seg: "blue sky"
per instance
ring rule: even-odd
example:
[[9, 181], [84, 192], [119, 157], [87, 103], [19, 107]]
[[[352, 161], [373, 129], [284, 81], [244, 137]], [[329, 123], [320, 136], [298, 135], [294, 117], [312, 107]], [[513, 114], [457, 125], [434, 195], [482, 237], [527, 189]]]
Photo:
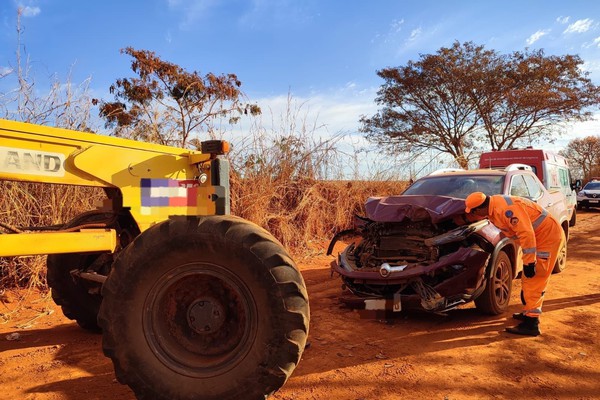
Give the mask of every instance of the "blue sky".
[[[118, 51], [127, 46], [154, 51], [164, 59], [200, 73], [235, 73], [242, 82], [242, 88], [249, 98], [265, 108], [275, 110], [283, 104], [289, 93], [317, 118], [331, 132], [356, 132], [360, 115], [370, 115], [376, 111], [373, 100], [381, 81], [376, 74], [377, 69], [403, 65], [410, 60], [417, 60], [420, 54], [430, 54], [457, 41], [471, 41], [502, 53], [519, 50], [543, 48], [548, 55], [579, 54], [594, 83], [600, 84], [600, 2], [576, 0], [433, 1], [371, 0], [367, 1], [287, 0], [111, 0], [95, 1], [3, 0], [0, 4], [0, 74], [14, 66], [16, 42], [16, 16], [18, 7], [24, 7], [22, 22], [24, 30], [22, 39], [38, 80], [53, 73], [78, 83], [91, 76], [91, 89], [95, 96], [109, 100], [108, 88], [117, 78], [131, 76], [129, 57]], [[582, 136], [600, 133], [600, 122], [589, 122], [571, 127], [568, 134]]]

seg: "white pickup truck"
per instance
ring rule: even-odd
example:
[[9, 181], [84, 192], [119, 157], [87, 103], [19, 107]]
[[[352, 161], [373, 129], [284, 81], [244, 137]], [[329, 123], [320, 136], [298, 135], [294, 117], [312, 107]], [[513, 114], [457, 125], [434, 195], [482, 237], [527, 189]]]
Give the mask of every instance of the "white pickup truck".
[[523, 164], [531, 167], [532, 172], [534, 173], [549, 192], [560, 191], [566, 196], [569, 215], [569, 226], [575, 226], [577, 218], [576, 211], [577, 202], [576, 191], [580, 185], [580, 181], [573, 181], [570, 173], [568, 161], [565, 157], [551, 151], [528, 147], [523, 149], [513, 149], [485, 152], [481, 154], [479, 162], [479, 168], [503, 169], [512, 164], [517, 163]]

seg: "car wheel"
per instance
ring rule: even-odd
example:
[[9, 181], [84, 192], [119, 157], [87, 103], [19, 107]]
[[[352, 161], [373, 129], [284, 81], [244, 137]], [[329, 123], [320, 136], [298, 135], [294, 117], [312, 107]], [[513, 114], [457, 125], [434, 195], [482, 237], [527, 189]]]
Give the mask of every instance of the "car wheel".
[[486, 314], [497, 315], [505, 312], [508, 307], [512, 290], [513, 271], [510, 259], [506, 253], [501, 251], [496, 258], [493, 266], [486, 283], [486, 287], [480, 296], [475, 299], [476, 308], [480, 311]]
[[554, 274], [562, 272], [566, 268], [567, 254], [567, 244], [564, 240], [563, 245], [559, 251], [559, 253], [555, 264], [552, 273]]
[[572, 227], [576, 225], [577, 219], [577, 215], [576, 210], [574, 207], [572, 216], [569, 222], [569, 226]]

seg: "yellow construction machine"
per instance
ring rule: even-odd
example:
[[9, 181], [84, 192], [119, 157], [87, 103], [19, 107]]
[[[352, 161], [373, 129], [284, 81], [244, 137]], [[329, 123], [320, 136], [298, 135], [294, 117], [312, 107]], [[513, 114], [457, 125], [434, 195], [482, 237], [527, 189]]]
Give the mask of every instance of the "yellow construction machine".
[[308, 297], [303, 279], [289, 254], [273, 236], [255, 224], [229, 214], [229, 163], [223, 156], [229, 149], [225, 141], [203, 141], [200, 152], [106, 136], [0, 119], [0, 180], [101, 187], [107, 195], [103, 204], [60, 225], [7, 229], [7, 223], [0, 235], [0, 257], [47, 254], [47, 279], [54, 300], [68, 317], [85, 329], [101, 332], [104, 354], [112, 359], [118, 381], [130, 386], [138, 399], [263, 399], [283, 385], [299, 361], [307, 340], [309, 321]]

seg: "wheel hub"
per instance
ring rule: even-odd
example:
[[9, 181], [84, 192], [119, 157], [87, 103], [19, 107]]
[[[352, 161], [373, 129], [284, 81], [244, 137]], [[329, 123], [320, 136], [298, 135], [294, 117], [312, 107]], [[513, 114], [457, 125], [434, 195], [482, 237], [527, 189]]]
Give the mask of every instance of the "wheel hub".
[[225, 310], [219, 302], [212, 298], [201, 298], [196, 300], [188, 307], [187, 314], [188, 325], [196, 332], [200, 334], [209, 334], [215, 332], [222, 326], [225, 321]]
[[253, 345], [257, 327], [257, 309], [250, 291], [236, 275], [217, 264], [200, 263], [186, 263], [170, 268], [168, 275], [157, 279], [156, 283], [148, 293], [144, 307], [144, 332], [149, 345], [154, 353], [165, 366], [186, 376], [203, 377], [219, 375], [223, 371], [228, 370], [245, 358]]

